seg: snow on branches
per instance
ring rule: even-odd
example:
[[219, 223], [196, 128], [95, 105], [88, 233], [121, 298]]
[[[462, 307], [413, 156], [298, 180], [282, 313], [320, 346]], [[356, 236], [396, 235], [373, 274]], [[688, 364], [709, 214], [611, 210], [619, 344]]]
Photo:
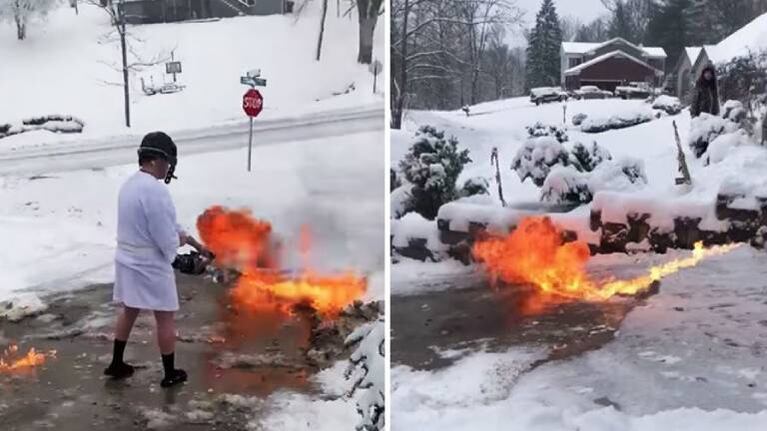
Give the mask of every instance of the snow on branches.
[[361, 417], [355, 429], [359, 431], [382, 431], [384, 426], [385, 396], [384, 392], [385, 350], [384, 338], [385, 330], [383, 317], [376, 321], [367, 323], [359, 327], [346, 338], [345, 343], [348, 346], [359, 344], [350, 357], [350, 363], [345, 373], [347, 379], [355, 377], [349, 394], [350, 398], [358, 390], [365, 390], [364, 394], [357, 400], [357, 410]]

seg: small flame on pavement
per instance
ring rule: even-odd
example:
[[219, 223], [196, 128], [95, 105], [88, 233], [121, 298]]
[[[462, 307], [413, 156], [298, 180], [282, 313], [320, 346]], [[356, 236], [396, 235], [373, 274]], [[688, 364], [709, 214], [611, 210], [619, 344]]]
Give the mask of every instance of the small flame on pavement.
[[25, 355], [20, 356], [18, 345], [12, 344], [0, 354], [0, 373], [14, 373], [32, 369], [45, 363], [48, 358], [54, 358], [56, 354], [55, 349], [45, 353], [38, 353], [32, 346]]

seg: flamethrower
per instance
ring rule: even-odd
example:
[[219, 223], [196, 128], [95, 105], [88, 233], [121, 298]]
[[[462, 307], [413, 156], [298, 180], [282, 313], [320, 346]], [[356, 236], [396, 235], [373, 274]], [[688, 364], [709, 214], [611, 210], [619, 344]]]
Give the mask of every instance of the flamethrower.
[[194, 251], [186, 254], [178, 254], [172, 263], [172, 267], [179, 270], [181, 273], [195, 275], [199, 275], [205, 273], [215, 258], [214, 254], [210, 252], [201, 253]]

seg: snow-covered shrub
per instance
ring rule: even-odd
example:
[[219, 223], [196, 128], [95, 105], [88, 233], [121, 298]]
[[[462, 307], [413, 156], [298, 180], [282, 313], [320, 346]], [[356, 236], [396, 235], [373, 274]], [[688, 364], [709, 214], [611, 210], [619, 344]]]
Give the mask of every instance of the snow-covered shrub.
[[739, 130], [732, 133], [727, 133], [717, 136], [709, 145], [707, 149], [707, 159], [709, 163], [718, 163], [725, 159], [731, 150], [732, 148], [749, 143], [747, 134], [743, 130]]
[[642, 160], [629, 157], [624, 157], [616, 161], [611, 160], [601, 164], [592, 172], [588, 182], [593, 193], [604, 190], [625, 191], [635, 190], [642, 187], [647, 184], [647, 178]]
[[655, 109], [660, 110], [670, 115], [676, 115], [682, 111], [682, 104], [678, 98], [676, 97], [665, 95], [661, 95], [655, 99], [652, 103], [652, 108]]
[[398, 251], [408, 248], [416, 242], [421, 242], [415, 246], [426, 248], [422, 257], [423, 260], [438, 261], [444, 257], [448, 247], [440, 241], [440, 232], [437, 226], [437, 222], [433, 220], [427, 220], [419, 214], [414, 212], [410, 212], [399, 219], [391, 221], [391, 228], [392, 246]]
[[545, 136], [547, 137], [534, 138], [527, 140], [523, 146], [517, 153], [512, 162], [511, 169], [517, 172], [519, 178], [523, 183], [529, 177], [538, 187], [542, 186], [552, 167], [556, 165], [568, 166], [569, 162], [569, 155], [564, 146], [553, 137]]
[[688, 139], [688, 144], [697, 158], [700, 158], [707, 151], [709, 144], [722, 134], [735, 132], [739, 128], [737, 124], [724, 118], [708, 114], [703, 112], [701, 115], [692, 119], [690, 129], [690, 133]]
[[717, 72], [722, 85], [719, 86], [722, 100], [738, 100], [748, 107], [767, 91], [767, 50], [760, 51], [751, 51], [744, 55], [734, 58], [730, 61], [719, 66]]
[[612, 156], [609, 151], [598, 145], [595, 140], [590, 148], [579, 142], [573, 145], [570, 156], [570, 161], [578, 171], [584, 172], [582, 171], [590, 172], [594, 170], [596, 166], [606, 160], [611, 160]]
[[592, 117], [585, 119], [581, 125], [581, 130], [586, 133], [600, 133], [605, 131], [630, 127], [651, 121], [653, 117], [649, 112], [637, 111], [638, 112], [622, 113], [611, 116], [608, 118], [594, 118]]
[[548, 136], [554, 137], [558, 142], [563, 143], [568, 141], [568, 136], [565, 128], [558, 125], [547, 125], [537, 121], [535, 124], [525, 127], [530, 138], [536, 138]]
[[576, 126], [580, 126], [586, 118], [588, 118], [587, 114], [582, 113], [578, 113], [572, 117], [572, 124]]
[[558, 204], [581, 204], [589, 202], [594, 198], [588, 183], [588, 174], [584, 174], [569, 166], [555, 166], [546, 178], [541, 190], [541, 201]]
[[457, 138], [452, 137], [445, 139], [444, 132], [427, 125], [420, 128], [416, 134], [415, 141], [404, 158], [400, 163], [400, 169], [407, 181], [414, 186], [411, 190], [413, 202], [413, 209], [428, 219], [432, 219], [436, 216], [439, 206], [457, 198], [456, 181], [466, 163], [471, 162], [468, 150], [459, 151]]
[[722, 117], [729, 120], [737, 123], [745, 119], [747, 114], [745, 109], [743, 105], [740, 101], [734, 100], [727, 100], [724, 104], [722, 108]]
[[45, 116], [35, 117], [25, 119], [19, 124], [8, 124], [0, 125], [0, 138], [35, 130], [46, 130], [55, 133], [81, 133], [85, 125], [83, 121], [71, 115], [49, 115]]
[[412, 191], [414, 185], [410, 184], [406, 184], [397, 188], [390, 193], [390, 200], [391, 216], [396, 219], [398, 219], [415, 209], [415, 204]]
[[349, 358], [350, 364], [345, 374], [347, 378], [355, 376], [349, 396], [353, 396], [357, 390], [364, 390], [364, 393], [357, 402], [357, 410], [361, 417], [355, 429], [359, 431], [380, 431], [384, 430], [385, 394], [384, 380], [385, 370], [385, 329], [383, 317], [374, 322], [367, 323], [359, 327], [348, 336], [345, 342], [347, 346], [358, 344], [356, 349]]
[[466, 197], [476, 195], [485, 195], [489, 194], [489, 189], [490, 185], [489, 181], [485, 178], [481, 177], [473, 177], [466, 180], [461, 188], [459, 192], [459, 196]]
[[617, 161], [607, 160], [600, 164], [591, 172], [578, 172], [574, 167], [555, 167], [547, 177], [541, 191], [541, 201], [560, 204], [584, 204], [590, 202], [597, 192], [608, 190], [619, 191], [632, 191], [642, 187], [647, 183], [643, 162], [638, 159], [624, 158]]

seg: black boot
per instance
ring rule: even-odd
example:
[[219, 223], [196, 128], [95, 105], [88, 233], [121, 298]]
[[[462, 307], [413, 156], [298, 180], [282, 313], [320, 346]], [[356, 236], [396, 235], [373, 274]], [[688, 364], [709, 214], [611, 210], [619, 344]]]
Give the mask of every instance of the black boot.
[[165, 377], [161, 380], [161, 387], [166, 388], [185, 382], [187, 379], [187, 374], [183, 369], [174, 369], [174, 352], [166, 355], [162, 355], [162, 359]]
[[134, 367], [123, 362], [123, 356], [127, 341], [114, 339], [113, 356], [111, 364], [104, 370], [104, 374], [116, 379], [120, 379], [130, 377], [134, 372]]

